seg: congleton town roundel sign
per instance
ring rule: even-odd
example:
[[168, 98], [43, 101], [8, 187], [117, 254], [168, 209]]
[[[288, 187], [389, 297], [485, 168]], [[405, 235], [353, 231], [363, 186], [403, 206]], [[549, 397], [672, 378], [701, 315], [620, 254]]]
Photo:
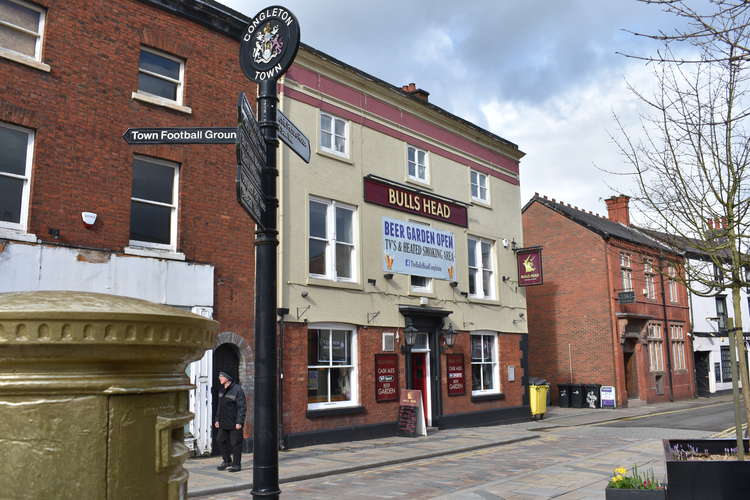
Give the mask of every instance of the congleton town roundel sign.
[[252, 19], [243, 36], [240, 46], [240, 62], [242, 70], [249, 79], [258, 83], [269, 80], [275, 80], [286, 71], [294, 59], [298, 49], [300, 36], [299, 24], [295, 16], [286, 8], [278, 6], [271, 6], [262, 10]]

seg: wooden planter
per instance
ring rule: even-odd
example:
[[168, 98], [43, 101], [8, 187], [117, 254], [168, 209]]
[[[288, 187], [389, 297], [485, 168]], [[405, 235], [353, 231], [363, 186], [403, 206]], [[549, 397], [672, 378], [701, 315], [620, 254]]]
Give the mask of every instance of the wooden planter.
[[605, 492], [606, 496], [606, 500], [665, 500], [666, 496], [666, 490], [662, 489], [658, 490], [634, 489], [606, 488]]
[[[700, 451], [713, 454], [724, 454], [724, 450], [736, 447], [736, 439], [674, 439], [663, 440], [665, 453], [669, 500], [725, 500], [750, 499], [750, 461], [742, 461], [732, 460], [728, 461], [700, 460], [675, 460], [674, 446], [678, 446], [685, 451], [690, 446]], [[748, 459], [748, 440], [744, 439], [745, 455]]]

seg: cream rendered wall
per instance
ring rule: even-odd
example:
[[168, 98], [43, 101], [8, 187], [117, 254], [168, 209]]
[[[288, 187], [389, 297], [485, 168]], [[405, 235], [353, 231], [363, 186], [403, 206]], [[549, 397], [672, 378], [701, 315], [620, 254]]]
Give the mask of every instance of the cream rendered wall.
[[[490, 176], [491, 209], [478, 205], [468, 207], [469, 229], [364, 202], [362, 177], [372, 174], [466, 203], [471, 203], [469, 168], [435, 154], [429, 153], [430, 184], [412, 183], [406, 179], [406, 143], [374, 130], [349, 121], [349, 158], [344, 160], [317, 151], [319, 128], [319, 109], [282, 95], [279, 108], [310, 138], [312, 152], [311, 163], [307, 165], [285, 146], [280, 147], [279, 160], [280, 233], [279, 260], [279, 307], [289, 307], [288, 321], [335, 322], [377, 326], [404, 326], [403, 318], [398, 309], [399, 305], [418, 306], [422, 296], [428, 297], [429, 305], [454, 311], [449, 318], [456, 329], [469, 330], [485, 329], [506, 332], [526, 333], [524, 290], [518, 287], [514, 253], [500, 243], [504, 239], [522, 244], [519, 187]], [[433, 293], [417, 294], [410, 292], [409, 276], [396, 274], [391, 281], [383, 278], [382, 221], [383, 216], [426, 223], [437, 229], [452, 232], [456, 242], [456, 263], [459, 285], [454, 290], [447, 281], [433, 279]], [[308, 276], [308, 200], [312, 196], [336, 200], [356, 207], [357, 249], [356, 284], [317, 280]], [[476, 301], [462, 296], [459, 291], [468, 291], [467, 234], [495, 240], [495, 279], [496, 301]], [[287, 80], [288, 86], [360, 115], [360, 110]], [[420, 105], [412, 105], [410, 113], [421, 114]], [[388, 102], [389, 96], [382, 92], [375, 97]], [[366, 114], [369, 119], [385, 123], [383, 119]], [[374, 286], [367, 282], [368, 278], [377, 280]], [[417, 136], [422, 140], [433, 142], [429, 137]], [[501, 276], [511, 277], [504, 283]], [[415, 133], [402, 129], [411, 136]], [[440, 144], [445, 150], [451, 147]]]

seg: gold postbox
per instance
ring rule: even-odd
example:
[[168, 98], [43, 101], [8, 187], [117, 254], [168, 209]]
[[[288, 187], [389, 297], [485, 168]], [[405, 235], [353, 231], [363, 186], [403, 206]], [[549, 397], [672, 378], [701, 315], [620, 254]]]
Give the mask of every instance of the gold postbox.
[[173, 500], [186, 498], [187, 473], [182, 466], [189, 452], [184, 443], [184, 427], [194, 416], [188, 412], [188, 392], [192, 387], [184, 371], [188, 362], [200, 358], [212, 344], [218, 323], [200, 316], [147, 301], [102, 294], [57, 292], [0, 293], [0, 498], [37, 500], [41, 499], [112, 500], [156, 499]]

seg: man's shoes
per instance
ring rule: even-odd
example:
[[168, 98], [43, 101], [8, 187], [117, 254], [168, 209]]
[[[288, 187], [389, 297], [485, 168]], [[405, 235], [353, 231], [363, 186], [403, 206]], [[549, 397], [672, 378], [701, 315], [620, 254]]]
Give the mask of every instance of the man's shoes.
[[218, 467], [217, 465], [217, 470], [222, 471], [228, 468], [229, 466], [229, 464], [225, 462], [222, 462]]
[[226, 469], [228, 473], [229, 472], [238, 472], [242, 469], [241, 468], [240, 466], [231, 465]]

